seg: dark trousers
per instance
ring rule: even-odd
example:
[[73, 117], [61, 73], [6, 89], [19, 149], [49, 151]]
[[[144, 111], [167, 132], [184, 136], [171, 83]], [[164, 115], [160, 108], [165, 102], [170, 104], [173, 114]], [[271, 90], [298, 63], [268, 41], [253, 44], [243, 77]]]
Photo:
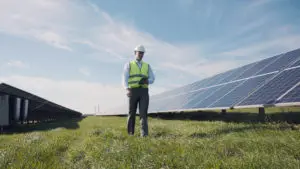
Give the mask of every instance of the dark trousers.
[[129, 112], [127, 122], [127, 128], [128, 134], [133, 135], [135, 131], [135, 123], [137, 107], [139, 107], [139, 111], [141, 128], [141, 136], [147, 136], [148, 134], [148, 121], [147, 116], [148, 112], [149, 100], [149, 96], [148, 89], [146, 88], [134, 88], [132, 89], [131, 90], [131, 97], [129, 97]]

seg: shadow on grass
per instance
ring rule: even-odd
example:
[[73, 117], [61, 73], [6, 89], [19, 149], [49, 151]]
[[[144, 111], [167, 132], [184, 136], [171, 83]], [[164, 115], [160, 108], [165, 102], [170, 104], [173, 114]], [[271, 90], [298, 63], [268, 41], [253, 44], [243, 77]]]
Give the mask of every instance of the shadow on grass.
[[17, 124], [10, 126], [8, 127], [10, 128], [5, 128], [4, 131], [0, 134], [12, 134], [25, 133], [39, 131], [44, 131], [53, 130], [59, 128], [71, 129], [75, 129], [79, 128], [79, 124], [78, 123], [86, 117], [80, 117], [78, 118], [69, 119], [63, 120], [59, 120], [50, 122], [46, 122], [33, 124]]
[[216, 112], [206, 112], [201, 111], [197, 112], [187, 112], [157, 113], [153, 113], [149, 114], [149, 117], [162, 119], [165, 120], [185, 120], [206, 121], [215, 121], [236, 122], [250, 123], [261, 122], [285, 122], [289, 123], [300, 124], [300, 112], [296, 112], [274, 113], [268, 113], [265, 115], [261, 115], [257, 113], [237, 112], [229, 112], [225, 114], [220, 113]]
[[230, 133], [241, 132], [249, 131], [270, 130], [299, 130], [299, 128], [295, 128], [295, 126], [287, 124], [282, 124], [284, 125], [276, 126], [255, 126], [257, 125], [239, 127], [229, 128], [218, 129], [210, 132], [209, 133], [201, 132], [196, 132], [190, 135], [189, 137], [194, 138], [210, 138], [222, 135], [225, 135]]

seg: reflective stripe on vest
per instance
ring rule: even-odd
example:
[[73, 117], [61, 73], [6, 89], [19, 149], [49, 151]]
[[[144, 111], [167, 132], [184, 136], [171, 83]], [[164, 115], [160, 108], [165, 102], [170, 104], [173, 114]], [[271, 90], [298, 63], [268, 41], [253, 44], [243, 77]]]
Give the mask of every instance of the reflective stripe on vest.
[[148, 85], [146, 84], [140, 85], [139, 83], [142, 78], [147, 78], [148, 80], [148, 69], [149, 67], [147, 63], [143, 62], [142, 63], [141, 70], [139, 67], [136, 62], [137, 61], [131, 61], [130, 64], [130, 71], [129, 78], [128, 82], [129, 88], [136, 88], [140, 87], [144, 88], [148, 88]]

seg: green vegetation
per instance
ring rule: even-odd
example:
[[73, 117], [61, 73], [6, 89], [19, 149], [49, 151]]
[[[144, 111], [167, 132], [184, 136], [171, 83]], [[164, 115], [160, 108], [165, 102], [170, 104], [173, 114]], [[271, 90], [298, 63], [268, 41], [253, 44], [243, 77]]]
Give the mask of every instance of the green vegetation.
[[180, 169], [189, 168], [268, 168], [272, 169], [293, 168], [300, 168], [300, 125], [290, 124], [284, 122], [278, 123], [271, 122], [263, 123], [239, 123], [215, 121], [167, 120], [149, 118], [149, 127], [150, 136], [146, 138], [139, 137], [139, 125], [137, 117], [137, 132], [135, 136], [127, 136], [126, 131], [126, 117], [101, 117], [91, 116], [79, 121], [74, 120], [65, 122], [46, 124], [40, 124], [34, 127], [23, 128], [21, 133], [9, 134], [0, 135], [0, 168], [38, 168], [42, 169], [49, 168], [110, 168], [148, 168]]

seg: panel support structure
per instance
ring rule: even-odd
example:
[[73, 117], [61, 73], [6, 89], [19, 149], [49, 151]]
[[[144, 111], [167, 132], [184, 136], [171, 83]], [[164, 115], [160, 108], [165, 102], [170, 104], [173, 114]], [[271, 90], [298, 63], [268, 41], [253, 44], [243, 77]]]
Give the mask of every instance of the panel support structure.
[[259, 111], [258, 116], [259, 120], [264, 120], [266, 114], [265, 113], [265, 108], [263, 107], [259, 107]]
[[227, 113], [226, 109], [222, 109], [221, 111], [221, 115], [226, 115]]
[[8, 126], [9, 124], [9, 95], [0, 95], [0, 126], [1, 128], [5, 126]]

